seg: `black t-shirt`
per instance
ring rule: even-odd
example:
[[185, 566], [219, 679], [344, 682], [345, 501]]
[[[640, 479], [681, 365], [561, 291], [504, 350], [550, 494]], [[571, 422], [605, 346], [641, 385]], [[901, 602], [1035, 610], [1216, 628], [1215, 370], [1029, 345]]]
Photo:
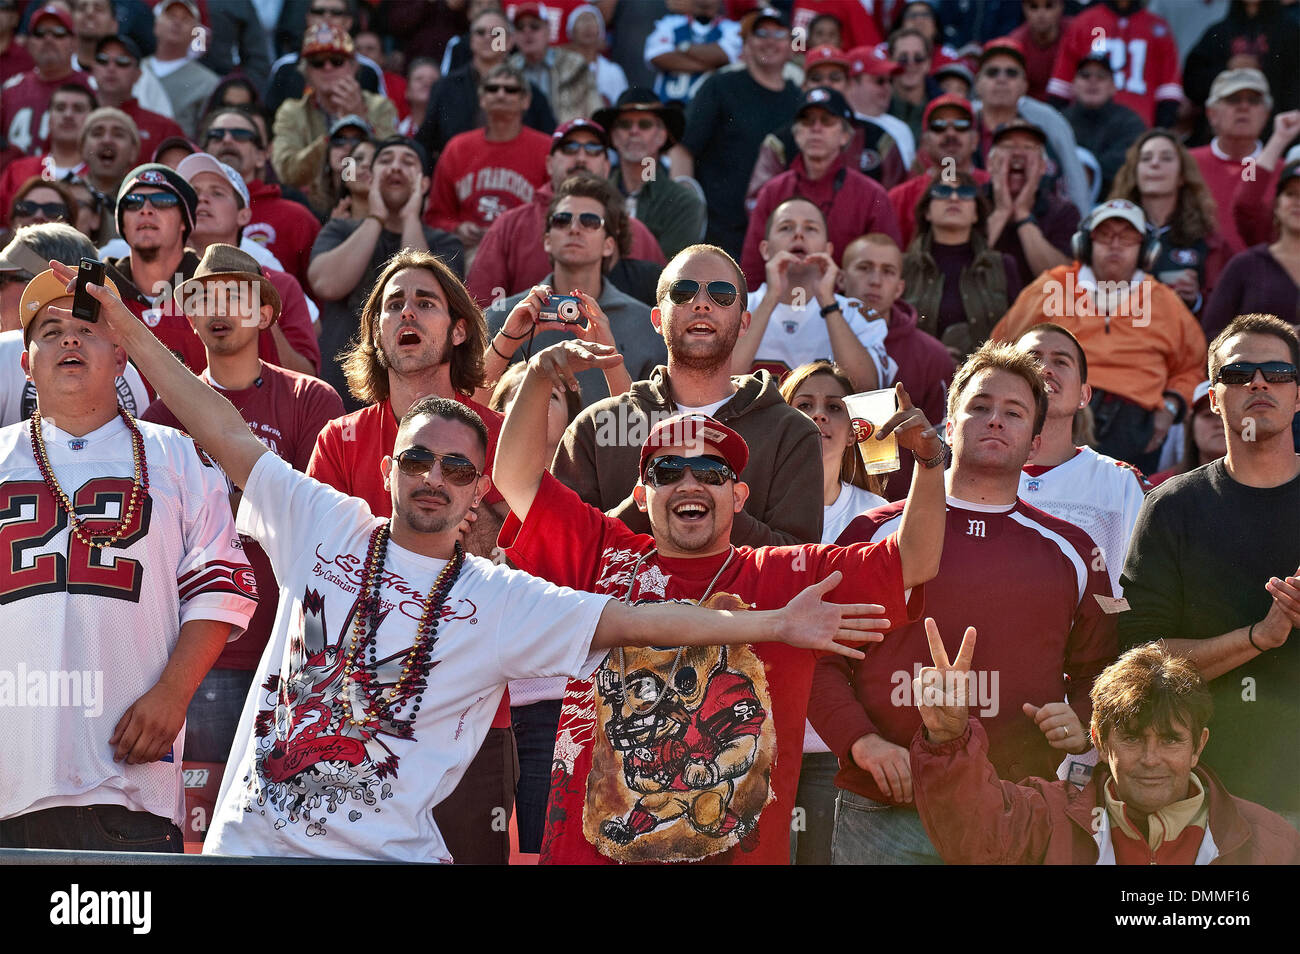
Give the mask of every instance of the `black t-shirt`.
[[[1202, 639], [1214, 637], [1264, 619], [1273, 599], [1264, 587], [1270, 578], [1294, 575], [1300, 563], [1300, 477], [1274, 488], [1253, 488], [1232, 480], [1221, 459], [1163, 483], [1145, 499], [1135, 527], [1121, 580], [1130, 609], [1118, 618], [1122, 650], [1157, 638]], [[1201, 760], [1221, 777], [1230, 792], [1276, 811], [1300, 811], [1300, 632], [1293, 628], [1288, 642], [1214, 679], [1210, 684], [1214, 705], [1209, 742]]]
[[720, 246], [739, 260], [748, 221], [744, 203], [746, 189], [763, 140], [768, 134], [789, 123], [802, 100], [799, 88], [787, 80], [780, 91], [770, 90], [756, 82], [745, 69], [715, 73], [702, 84], [688, 107], [683, 143], [695, 158], [695, 177], [704, 190], [708, 203], [708, 225], [706, 241]]

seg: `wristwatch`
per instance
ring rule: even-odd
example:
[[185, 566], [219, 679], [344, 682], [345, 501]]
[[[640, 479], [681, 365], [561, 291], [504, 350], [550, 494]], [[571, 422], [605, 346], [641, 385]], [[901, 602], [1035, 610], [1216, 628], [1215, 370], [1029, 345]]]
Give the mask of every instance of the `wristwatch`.
[[1183, 415], [1184, 406], [1182, 401], [1167, 393], [1163, 398], [1163, 406], [1173, 417], [1175, 424], [1179, 423]]
[[1026, 224], [1036, 224], [1036, 218], [1031, 214], [1013, 223], [1013, 228], [1018, 230], [1022, 226]]

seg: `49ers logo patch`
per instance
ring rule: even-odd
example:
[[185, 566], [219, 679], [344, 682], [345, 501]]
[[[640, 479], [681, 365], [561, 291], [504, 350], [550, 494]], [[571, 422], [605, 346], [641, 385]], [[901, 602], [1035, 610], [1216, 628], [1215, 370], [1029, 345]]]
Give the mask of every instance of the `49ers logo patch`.
[[862, 418], [852, 418], [851, 424], [856, 442], [861, 443], [867, 440], [873, 435], [875, 428], [871, 422]]
[[258, 598], [258, 590], [253, 570], [248, 567], [242, 567], [233, 574], [233, 581], [236, 587], [246, 595], [254, 599]]

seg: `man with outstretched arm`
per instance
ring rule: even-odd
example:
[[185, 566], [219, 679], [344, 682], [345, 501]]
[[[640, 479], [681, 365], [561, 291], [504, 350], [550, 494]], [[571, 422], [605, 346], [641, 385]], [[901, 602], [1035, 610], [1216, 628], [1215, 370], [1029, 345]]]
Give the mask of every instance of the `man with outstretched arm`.
[[[675, 604], [630, 608], [601, 597], [562, 589], [464, 553], [458, 541], [465, 513], [491, 486], [484, 470], [487, 436], [480, 418], [458, 402], [433, 397], [416, 402], [401, 420], [393, 455], [382, 462], [395, 517], [375, 518], [363, 501], [345, 496], [293, 470], [256, 439], [231, 404], [180, 366], [109, 290], [91, 285], [106, 324], [154, 383], [169, 408], [244, 491], [237, 526], [263, 544], [280, 584], [280, 607], [264, 663], [264, 680], [247, 700], [205, 848], [211, 854], [450, 862], [431, 810], [452, 789], [483, 740], [507, 680], [529, 676], [584, 675], [613, 646], [651, 646], [673, 641], [711, 645], [785, 639], [801, 648], [860, 654], [833, 641], [837, 637], [861, 641], [875, 626], [871, 619], [844, 619], [879, 612], [880, 606], [824, 604], [819, 597], [840, 583], [836, 572], [779, 611], [751, 616]], [[60, 265], [56, 272], [70, 283], [74, 272]]]
[[[732, 545], [732, 519], [743, 508], [749, 487], [738, 479], [748, 460], [749, 447], [739, 433], [705, 414], [689, 413], [668, 418], [653, 428], [640, 448], [639, 478], [632, 496], [648, 517], [652, 534], [640, 534], [588, 504], [546, 471], [545, 418], [553, 387], [574, 388], [579, 372], [618, 363], [616, 350], [596, 343], [566, 341], [534, 356], [503, 426], [502, 441], [512, 452], [494, 463], [494, 478], [512, 510], [499, 539], [514, 565], [564, 586], [610, 594], [630, 604], [673, 599], [749, 611], [780, 607], [810, 582], [840, 570], [846, 580], [830, 599], [875, 601], [883, 630], [919, 613], [919, 587], [937, 573], [944, 536], [943, 441], [899, 386], [900, 410], [880, 431], [896, 433], [900, 446], [914, 452], [919, 464], [900, 531], [880, 542], [844, 548], [815, 545], [749, 547]], [[791, 825], [815, 654], [786, 647], [713, 645], [676, 650], [660, 647], [614, 649], [591, 677], [569, 681], [557, 735], [551, 799], [542, 846], [542, 863], [702, 861], [745, 864], [788, 864]]]

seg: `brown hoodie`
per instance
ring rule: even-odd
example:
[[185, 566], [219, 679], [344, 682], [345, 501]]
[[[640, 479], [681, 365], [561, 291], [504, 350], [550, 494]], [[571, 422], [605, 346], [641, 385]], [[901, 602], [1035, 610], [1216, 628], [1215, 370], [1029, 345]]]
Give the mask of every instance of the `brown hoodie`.
[[[743, 511], [733, 517], [732, 544], [754, 546], [820, 543], [823, 508], [820, 434], [810, 419], [781, 399], [776, 380], [766, 371], [732, 377], [739, 390], [713, 416], [739, 433], [749, 445], [750, 458], [740, 477], [751, 489]], [[647, 380], [634, 382], [630, 391], [587, 407], [569, 427], [556, 452], [552, 473], [584, 500], [620, 520], [637, 533], [651, 533], [648, 516], [637, 508], [631, 493], [639, 478], [639, 450], [653, 423], [676, 413], [665, 366], [658, 366]]]

